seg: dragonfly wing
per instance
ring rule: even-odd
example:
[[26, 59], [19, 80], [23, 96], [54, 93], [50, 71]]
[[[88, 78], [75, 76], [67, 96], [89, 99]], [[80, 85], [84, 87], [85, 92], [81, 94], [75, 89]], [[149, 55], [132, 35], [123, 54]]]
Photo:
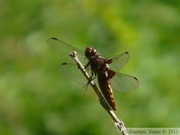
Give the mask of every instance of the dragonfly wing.
[[108, 58], [108, 59], [112, 59], [112, 64], [111, 62], [110, 67], [119, 71], [120, 70], [126, 65], [129, 59], [129, 57], [130, 57], [128, 52], [124, 52], [116, 56]]
[[73, 46], [68, 44], [61, 40], [53, 37], [51, 39], [50, 37], [47, 41], [50, 47], [52, 47], [59, 55], [60, 53], [60, 56], [64, 58], [72, 61], [72, 58], [69, 56], [70, 52], [74, 51], [78, 52], [77, 53], [78, 58], [82, 61], [86, 60], [85, 59], [84, 51]]
[[112, 85], [113, 88], [121, 92], [124, 92], [133, 90], [139, 87], [139, 82], [137, 78], [132, 76], [120, 73], [118, 73], [116, 72], [112, 79], [110, 81]]
[[80, 84], [85, 85], [86, 85], [88, 81], [87, 80], [76, 64], [70, 63], [62, 63], [62, 65], [60, 65], [59, 70], [60, 73], [66, 77]]

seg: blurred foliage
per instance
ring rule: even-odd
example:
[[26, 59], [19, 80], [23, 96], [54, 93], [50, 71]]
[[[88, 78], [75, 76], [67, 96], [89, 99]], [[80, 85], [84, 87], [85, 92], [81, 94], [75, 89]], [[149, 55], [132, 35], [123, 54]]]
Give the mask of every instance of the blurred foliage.
[[179, 127], [180, 86], [179, 82], [180, 70], [180, 9], [180, 0], [150, 0], [152, 1], [136, 0], [125, 1], [119, 0], [105, 1], [67, 0], [62, 1], [32, 0], [18, 0], [14, 1], [8, 0], [1, 0], [0, 3], [0, 72], [0, 135], [41, 135], [71, 135], [83, 135], [104, 134], [102, 135], [118, 134], [110, 118], [100, 105], [94, 92], [90, 88], [86, 91], [79, 85], [65, 78], [58, 73], [58, 67], [62, 61], [58, 57], [47, 44], [47, 39], [53, 36], [57, 37], [77, 47], [84, 48], [89, 45], [93, 45], [98, 50], [105, 56], [115, 55], [124, 51], [129, 51], [131, 55], [131, 60], [121, 72], [134, 75], [140, 80], [141, 87], [137, 90], [131, 92], [121, 93], [114, 91], [115, 99], [118, 107], [117, 114], [124, 122], [127, 127]]

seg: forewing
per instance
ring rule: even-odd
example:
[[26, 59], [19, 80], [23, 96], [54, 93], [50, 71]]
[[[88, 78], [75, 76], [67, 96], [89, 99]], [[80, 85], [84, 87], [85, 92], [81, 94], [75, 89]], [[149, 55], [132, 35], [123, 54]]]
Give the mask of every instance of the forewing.
[[51, 39], [50, 37], [47, 41], [50, 47], [52, 47], [59, 55], [60, 53], [60, 56], [64, 58], [72, 61], [72, 58], [69, 56], [70, 52], [75, 51], [77, 52], [77, 55], [81, 62], [83, 61], [84, 63], [85, 58], [84, 51], [73, 46], [68, 44], [61, 40], [53, 37]]
[[124, 52], [116, 56], [108, 58], [108, 59], [112, 59], [112, 63], [108, 66], [110, 66], [110, 68], [118, 70], [118, 71], [122, 69], [127, 63], [129, 59], [129, 57], [130, 57], [128, 52]]
[[85, 85], [86, 85], [88, 81], [87, 80], [76, 64], [70, 63], [62, 63], [62, 65], [60, 65], [59, 70], [59, 72], [67, 78], [72, 80], [80, 84]]
[[124, 92], [133, 90], [139, 87], [139, 82], [137, 78], [132, 76], [120, 73], [117, 73], [117, 71], [114, 77], [113, 75], [113, 77], [110, 81], [112, 85], [113, 88], [121, 92]]

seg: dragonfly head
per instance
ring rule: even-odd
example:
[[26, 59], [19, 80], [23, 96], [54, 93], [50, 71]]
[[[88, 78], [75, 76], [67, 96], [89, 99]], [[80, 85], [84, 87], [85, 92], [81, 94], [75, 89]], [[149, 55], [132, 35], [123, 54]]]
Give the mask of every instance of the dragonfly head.
[[96, 55], [97, 53], [96, 49], [95, 49], [91, 47], [87, 47], [85, 51], [85, 55], [87, 59], [90, 59], [91, 57]]

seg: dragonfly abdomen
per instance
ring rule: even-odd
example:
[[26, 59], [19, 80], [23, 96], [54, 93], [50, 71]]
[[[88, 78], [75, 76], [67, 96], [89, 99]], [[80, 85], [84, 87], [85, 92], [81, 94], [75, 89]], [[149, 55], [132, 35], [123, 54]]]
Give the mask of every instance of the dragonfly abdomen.
[[112, 109], [115, 110], [117, 109], [116, 106], [112, 90], [111, 85], [108, 79], [102, 75], [98, 75], [98, 80], [99, 86], [101, 90], [101, 91], [103, 94], [106, 100]]

